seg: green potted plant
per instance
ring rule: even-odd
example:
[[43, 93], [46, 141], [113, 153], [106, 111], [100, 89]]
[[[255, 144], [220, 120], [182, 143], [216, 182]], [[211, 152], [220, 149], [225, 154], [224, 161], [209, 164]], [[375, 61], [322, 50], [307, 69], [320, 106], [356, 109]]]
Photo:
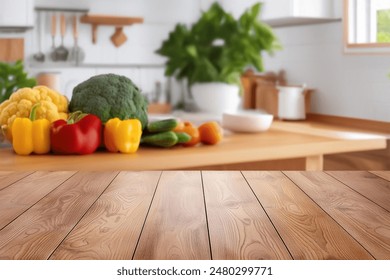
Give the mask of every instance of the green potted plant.
[[[218, 3], [213, 3], [207, 12], [203, 12], [199, 20], [190, 27], [183, 24], [177, 24], [174, 29], [156, 52], [167, 58], [165, 72], [166, 76], [172, 76], [180, 80], [186, 80], [196, 103], [201, 110], [214, 113], [221, 113], [226, 110], [230, 111], [237, 108], [240, 100], [239, 96], [241, 75], [248, 67], [252, 67], [259, 71], [263, 71], [262, 51], [270, 53], [281, 47], [271, 28], [259, 20], [259, 16], [261, 9], [261, 3], [256, 4], [248, 9], [237, 19], [225, 11]], [[228, 106], [225, 109], [222, 105]], [[221, 89], [221, 93], [217, 92]]]

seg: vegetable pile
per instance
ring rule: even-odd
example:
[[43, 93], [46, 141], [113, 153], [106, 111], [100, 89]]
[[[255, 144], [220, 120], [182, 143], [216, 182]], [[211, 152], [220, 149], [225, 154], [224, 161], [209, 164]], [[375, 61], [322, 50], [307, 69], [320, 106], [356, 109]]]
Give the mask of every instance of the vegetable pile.
[[222, 130], [218, 123], [213, 121], [204, 123], [198, 127], [194, 126], [191, 122], [181, 122], [176, 119], [168, 119], [149, 123], [145, 132], [141, 139], [141, 144], [144, 144], [158, 147], [169, 148], [177, 145], [181, 145], [185, 147], [189, 147], [197, 145], [199, 142], [207, 145], [214, 145], [220, 142], [223, 138]]
[[177, 146], [191, 147], [201, 143], [209, 145], [217, 144], [222, 138], [222, 130], [216, 122], [207, 122], [198, 127], [189, 122], [182, 122], [176, 119], [169, 119], [152, 122], [148, 122], [147, 113], [147, 103], [140, 91], [127, 77], [111, 74], [95, 76], [75, 87], [69, 105], [66, 97], [44, 86], [39, 86], [32, 88], [23, 88], [11, 94], [9, 99], [0, 104], [0, 123], [2, 127], [2, 132], [12, 144], [15, 153], [19, 155], [44, 154], [51, 152], [58, 154], [90, 154], [103, 147], [109, 152], [130, 154], [137, 152], [140, 145], [145, 145], [166, 148]]

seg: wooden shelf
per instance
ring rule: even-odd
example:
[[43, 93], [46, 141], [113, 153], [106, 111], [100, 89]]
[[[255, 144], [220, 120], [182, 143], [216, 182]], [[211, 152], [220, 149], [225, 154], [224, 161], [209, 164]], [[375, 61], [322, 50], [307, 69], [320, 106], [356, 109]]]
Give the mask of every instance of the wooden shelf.
[[143, 23], [143, 18], [139, 17], [126, 17], [122, 16], [100, 15], [94, 15], [88, 14], [83, 16], [82, 16], [80, 20], [82, 23], [86, 23], [100, 25], [109, 25], [120, 26], [131, 25], [137, 23]]
[[92, 24], [92, 40], [95, 45], [97, 38], [97, 27], [100, 25], [108, 25], [115, 26], [115, 33], [111, 36], [111, 40], [117, 48], [118, 47], [127, 41], [127, 38], [123, 31], [123, 27], [126, 26], [139, 23], [143, 23], [143, 18], [139, 17], [126, 17], [122, 16], [100, 15], [94, 15], [88, 14], [81, 17], [80, 20], [81, 23]]

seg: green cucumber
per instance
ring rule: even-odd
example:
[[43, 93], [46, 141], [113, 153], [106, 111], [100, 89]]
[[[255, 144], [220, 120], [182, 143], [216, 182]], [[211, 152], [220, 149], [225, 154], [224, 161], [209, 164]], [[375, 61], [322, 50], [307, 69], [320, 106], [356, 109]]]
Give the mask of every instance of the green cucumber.
[[142, 144], [146, 144], [154, 146], [168, 148], [173, 146], [177, 144], [178, 142], [178, 137], [176, 133], [172, 131], [168, 131], [166, 132], [161, 132], [159, 133], [142, 136], [141, 141]]
[[179, 123], [180, 122], [176, 119], [172, 118], [170, 119], [166, 119], [152, 122], [148, 123], [147, 127], [147, 131], [151, 133], [164, 132], [170, 131], [174, 129]]
[[188, 134], [184, 132], [175, 132], [178, 138], [178, 142], [176, 143], [181, 144], [183, 144], [189, 142], [191, 140], [191, 136]]

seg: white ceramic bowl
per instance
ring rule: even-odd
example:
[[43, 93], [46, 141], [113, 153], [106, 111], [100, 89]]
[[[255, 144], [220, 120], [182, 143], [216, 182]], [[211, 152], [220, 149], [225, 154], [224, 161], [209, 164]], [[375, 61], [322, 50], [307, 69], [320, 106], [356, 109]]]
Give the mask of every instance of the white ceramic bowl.
[[251, 110], [243, 111], [239, 111], [235, 113], [223, 113], [222, 124], [224, 128], [234, 132], [260, 132], [265, 131], [269, 129], [272, 123], [273, 119], [273, 115], [262, 112]]

